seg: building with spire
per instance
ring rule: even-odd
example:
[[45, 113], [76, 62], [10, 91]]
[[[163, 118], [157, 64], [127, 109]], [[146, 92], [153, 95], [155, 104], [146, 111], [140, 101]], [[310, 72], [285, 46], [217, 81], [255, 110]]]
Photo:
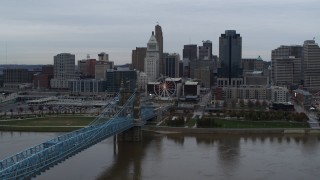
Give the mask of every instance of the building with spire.
[[165, 62], [164, 64], [163, 49], [163, 35], [161, 26], [158, 23], [155, 27], [155, 37], [158, 43], [159, 51], [159, 72], [160, 74], [164, 74], [164, 66]]
[[159, 76], [159, 62], [160, 56], [159, 47], [158, 43], [154, 34], [154, 32], [152, 32], [152, 34], [148, 42], [147, 46], [147, 50], [145, 59], [144, 64], [144, 70], [148, 77], [148, 81], [151, 82], [155, 81]]

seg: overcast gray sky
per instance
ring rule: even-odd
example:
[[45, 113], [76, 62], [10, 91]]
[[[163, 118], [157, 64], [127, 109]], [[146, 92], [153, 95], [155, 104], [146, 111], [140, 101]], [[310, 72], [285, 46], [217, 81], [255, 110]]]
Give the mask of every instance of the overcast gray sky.
[[320, 38], [320, 4], [319, 0], [191, 0], [95, 0], [1, 0], [0, 9], [0, 64], [53, 64], [53, 56], [59, 53], [68, 52], [76, 55], [76, 60], [85, 58], [86, 54], [90, 54], [91, 58], [97, 58], [98, 52], [105, 52], [109, 54], [109, 58], [117, 64], [131, 63], [131, 50], [146, 45], [155, 26], [158, 21], [162, 28], [164, 37], [164, 52], [182, 54], [183, 45], [193, 43], [200, 45], [202, 40], [212, 40], [214, 54], [218, 54], [218, 38], [226, 29], [233, 29], [242, 35], [242, 56], [246, 58], [256, 57], [260, 54], [264, 60], [270, 60], [271, 50], [281, 45], [302, 44], [304, 40], [315, 37], [318, 42]]

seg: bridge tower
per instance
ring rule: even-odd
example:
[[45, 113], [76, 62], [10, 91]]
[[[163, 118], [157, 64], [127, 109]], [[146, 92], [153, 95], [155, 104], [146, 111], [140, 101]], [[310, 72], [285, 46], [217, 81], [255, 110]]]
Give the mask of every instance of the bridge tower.
[[[142, 120], [141, 119], [141, 112], [140, 97], [140, 93], [138, 89], [138, 84], [136, 84], [135, 92], [135, 97], [133, 105], [133, 114], [134, 122], [135, 126], [130, 129], [119, 134], [117, 136], [118, 141], [122, 141], [137, 142], [142, 140], [142, 132], [141, 127], [143, 124]], [[119, 105], [122, 106], [125, 101], [129, 98], [132, 92], [131, 92], [127, 89], [123, 87], [123, 83], [121, 83]]]

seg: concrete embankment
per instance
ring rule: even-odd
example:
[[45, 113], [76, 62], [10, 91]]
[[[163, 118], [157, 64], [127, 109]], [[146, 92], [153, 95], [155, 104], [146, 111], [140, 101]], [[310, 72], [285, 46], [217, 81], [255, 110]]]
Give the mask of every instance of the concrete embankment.
[[212, 128], [193, 128], [175, 127], [171, 127], [151, 126], [145, 126], [144, 125], [143, 130], [147, 131], [151, 131], [159, 133], [184, 133], [205, 134], [320, 134], [320, 129], [300, 128], [301, 129], [293, 128], [292, 129], [286, 128], [258, 128], [238, 129], [232, 129]]

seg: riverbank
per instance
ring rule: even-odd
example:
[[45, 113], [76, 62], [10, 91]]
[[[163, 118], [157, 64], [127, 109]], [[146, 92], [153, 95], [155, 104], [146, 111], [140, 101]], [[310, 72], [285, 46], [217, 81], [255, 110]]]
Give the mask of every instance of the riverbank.
[[320, 129], [302, 128], [194, 128], [174, 127], [152, 126], [143, 126], [143, 130], [146, 131], [152, 131], [158, 133], [162, 133], [166, 134], [171, 133], [179, 133], [198, 134], [319, 134], [320, 136]]
[[[84, 127], [94, 120], [95, 117], [81, 116], [49, 116], [51, 117], [46, 117], [26, 119], [4, 120], [0, 121], [0, 131], [13, 131], [36, 132], [68, 132], [76, 130]], [[152, 131], [158, 133], [178, 133], [201, 134], [320, 134], [320, 129], [302, 128], [191, 128], [179, 127], [157, 126], [149, 126], [147, 125], [142, 127], [144, 131]]]

